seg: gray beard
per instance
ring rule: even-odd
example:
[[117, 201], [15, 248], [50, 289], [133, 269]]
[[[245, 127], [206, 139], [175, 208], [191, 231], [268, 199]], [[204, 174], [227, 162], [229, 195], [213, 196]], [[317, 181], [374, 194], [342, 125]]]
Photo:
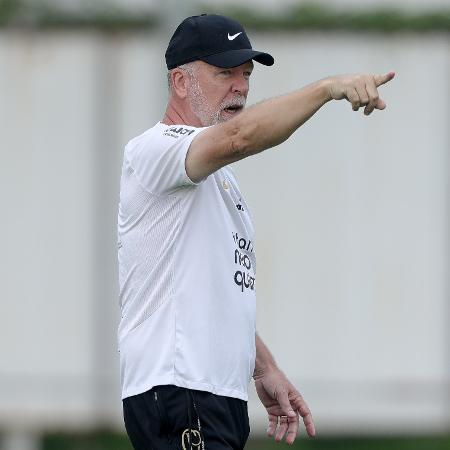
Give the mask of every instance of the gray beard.
[[237, 95], [232, 99], [225, 100], [214, 110], [209, 104], [199, 84], [198, 80], [191, 76], [191, 83], [190, 88], [188, 91], [188, 100], [192, 111], [204, 127], [215, 125], [219, 123], [225, 122], [231, 118], [225, 118], [220, 115], [222, 111], [229, 106], [234, 105], [238, 105], [245, 106], [246, 98], [241, 95]]

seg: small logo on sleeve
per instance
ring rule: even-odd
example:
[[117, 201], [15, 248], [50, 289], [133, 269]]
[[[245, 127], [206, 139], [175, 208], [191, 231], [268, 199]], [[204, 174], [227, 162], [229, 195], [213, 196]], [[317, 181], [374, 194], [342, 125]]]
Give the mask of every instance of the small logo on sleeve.
[[191, 135], [195, 130], [185, 128], [181, 127], [172, 127], [167, 129], [163, 132], [164, 136], [169, 136], [175, 138], [179, 138], [180, 136], [187, 135]]

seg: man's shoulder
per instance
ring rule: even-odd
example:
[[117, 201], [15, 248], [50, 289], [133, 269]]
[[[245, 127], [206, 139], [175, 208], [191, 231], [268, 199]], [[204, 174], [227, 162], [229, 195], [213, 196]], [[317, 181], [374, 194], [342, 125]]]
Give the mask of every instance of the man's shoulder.
[[129, 140], [125, 147], [128, 148], [132, 148], [138, 145], [142, 142], [146, 140], [151, 138], [151, 137], [154, 133], [158, 134], [158, 133], [161, 128], [161, 124], [159, 121], [157, 124], [138, 135], [134, 137]]
[[150, 192], [159, 194], [172, 192], [182, 186], [195, 184], [187, 177], [185, 166], [186, 155], [191, 142], [201, 128], [184, 125], [169, 125], [159, 122], [155, 126], [129, 141], [125, 148], [124, 162], [131, 167], [143, 186]]
[[199, 130], [204, 128], [198, 128], [194, 126], [177, 124], [178, 125], [169, 125], [159, 122], [141, 134], [131, 139], [126, 145], [126, 149], [130, 150], [137, 147], [141, 147], [143, 145], [151, 145], [158, 146], [163, 145], [170, 146], [173, 142], [177, 141], [181, 138], [185, 138], [191, 136]]

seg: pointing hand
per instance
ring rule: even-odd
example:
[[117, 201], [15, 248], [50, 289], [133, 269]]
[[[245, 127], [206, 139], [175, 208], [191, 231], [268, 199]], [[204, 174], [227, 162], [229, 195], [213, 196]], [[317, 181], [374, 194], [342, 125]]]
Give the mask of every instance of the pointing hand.
[[378, 91], [378, 87], [392, 80], [395, 76], [395, 72], [389, 72], [384, 75], [362, 74], [344, 75], [327, 78], [330, 99], [340, 100], [345, 99], [351, 103], [353, 111], [358, 111], [360, 107], [365, 106], [363, 114], [368, 115], [372, 113], [374, 109], [382, 110], [386, 108], [386, 104], [379, 96]]

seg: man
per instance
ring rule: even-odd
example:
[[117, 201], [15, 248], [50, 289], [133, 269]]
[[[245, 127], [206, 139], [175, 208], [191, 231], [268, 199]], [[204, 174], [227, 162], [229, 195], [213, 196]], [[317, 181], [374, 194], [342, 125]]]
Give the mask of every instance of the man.
[[301, 417], [309, 437], [316, 435], [310, 409], [299, 393], [277, 366], [270, 352], [255, 331], [255, 258], [253, 228], [247, 207], [229, 164], [280, 144], [329, 100], [347, 99], [357, 111], [362, 105], [367, 115], [386, 106], [378, 95], [377, 87], [393, 78], [393, 73], [381, 76], [357, 75], [326, 78], [285, 96], [269, 100], [244, 110], [254, 60], [267, 66], [274, 63], [272, 56], [252, 49], [245, 31], [239, 23], [219, 15], [203, 15], [186, 18], [176, 30], [166, 52], [169, 86], [169, 101], [163, 120], [128, 144], [125, 151], [119, 209], [119, 268], [122, 316], [119, 331], [124, 414], [126, 428], [135, 449], [243, 449], [248, 436], [247, 391], [249, 380], [254, 377], [257, 392], [268, 413], [268, 435], [292, 444], [296, 437]]

